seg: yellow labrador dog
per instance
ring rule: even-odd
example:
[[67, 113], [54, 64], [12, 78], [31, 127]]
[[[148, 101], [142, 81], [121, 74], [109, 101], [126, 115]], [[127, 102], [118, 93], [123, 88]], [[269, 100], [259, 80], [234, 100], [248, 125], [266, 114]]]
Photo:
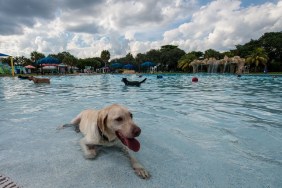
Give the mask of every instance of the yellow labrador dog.
[[50, 79], [48, 78], [38, 78], [31, 76], [30, 76], [27, 78], [31, 81], [32, 79], [35, 84], [42, 83], [46, 83], [50, 84]]
[[96, 146], [100, 145], [105, 146], [122, 146], [129, 158], [132, 166], [134, 170], [137, 175], [144, 179], [148, 179], [150, 175], [132, 154], [130, 150], [137, 152], [140, 148], [140, 143], [134, 138], [140, 135], [141, 130], [134, 122], [132, 118], [132, 114], [126, 108], [122, 106], [117, 104], [113, 104], [100, 110], [84, 110], [73, 119], [70, 124], [65, 124], [58, 129], [72, 125], [76, 125], [76, 129], [82, 132], [84, 136], [80, 141], [81, 147], [84, 153], [85, 158], [90, 159], [94, 159], [97, 154], [97, 150]]

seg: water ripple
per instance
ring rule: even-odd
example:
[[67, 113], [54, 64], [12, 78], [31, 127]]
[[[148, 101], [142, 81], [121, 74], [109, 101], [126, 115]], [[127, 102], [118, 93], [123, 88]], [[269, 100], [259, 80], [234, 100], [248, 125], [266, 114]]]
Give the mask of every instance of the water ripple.
[[[228, 159], [230, 153], [237, 156], [281, 166], [282, 156], [280, 150], [282, 143], [282, 89], [282, 78], [273, 79], [266, 76], [244, 76], [239, 79], [233, 75], [207, 75], [203, 74], [191, 75], [183, 74], [175, 75], [164, 75], [164, 79], [156, 79], [156, 75], [144, 75], [142, 79], [134, 75], [55, 76], [51, 76], [51, 85], [37, 85], [25, 80], [20, 80], [16, 78], [0, 78], [0, 117], [1, 124], [19, 126], [23, 124], [35, 128], [40, 127], [39, 123], [45, 119], [52, 124], [59, 124], [63, 120], [69, 120], [80, 111], [86, 108], [100, 108], [113, 103], [120, 103], [126, 105], [134, 112], [137, 119], [142, 126], [148, 129], [150, 134], [161, 129], [180, 140], [184, 139], [218, 154], [223, 153]], [[126, 87], [121, 81], [122, 76], [132, 80], [141, 80], [146, 77], [146, 82], [140, 87]], [[196, 76], [200, 79], [198, 83], [191, 83], [192, 76]]]

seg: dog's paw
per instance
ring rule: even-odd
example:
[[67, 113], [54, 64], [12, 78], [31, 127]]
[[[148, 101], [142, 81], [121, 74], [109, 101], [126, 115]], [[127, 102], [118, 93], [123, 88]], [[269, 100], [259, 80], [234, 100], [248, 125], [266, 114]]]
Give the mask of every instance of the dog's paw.
[[96, 156], [96, 154], [88, 153], [89, 154], [85, 154], [84, 157], [87, 159], [94, 159]]
[[144, 179], [149, 179], [150, 177], [150, 176], [149, 172], [145, 170], [145, 169], [141, 167], [142, 168], [136, 168], [134, 169], [136, 174], [141, 178]]
[[96, 150], [88, 150], [84, 155], [85, 158], [88, 159], [94, 159], [96, 156], [97, 155]]

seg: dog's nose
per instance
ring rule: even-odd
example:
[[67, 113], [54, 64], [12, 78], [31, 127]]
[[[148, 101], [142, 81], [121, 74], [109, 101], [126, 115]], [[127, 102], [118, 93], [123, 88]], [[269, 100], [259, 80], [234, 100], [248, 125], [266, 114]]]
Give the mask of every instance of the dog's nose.
[[134, 127], [132, 131], [133, 136], [136, 137], [140, 135], [141, 133], [141, 129], [138, 127]]

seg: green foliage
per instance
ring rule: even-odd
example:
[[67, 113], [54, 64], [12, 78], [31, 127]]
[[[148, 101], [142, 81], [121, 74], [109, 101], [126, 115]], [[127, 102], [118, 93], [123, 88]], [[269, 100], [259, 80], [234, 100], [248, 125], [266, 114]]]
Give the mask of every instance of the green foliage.
[[62, 62], [63, 63], [67, 65], [74, 66], [74, 65], [76, 61], [77, 60], [73, 57], [69, 56], [65, 56]]
[[[260, 48], [264, 49], [265, 52], [267, 56], [268, 62], [275, 62], [275, 66], [270, 66], [270, 71], [278, 71], [277, 68], [282, 66], [282, 32], [268, 32], [270, 33], [266, 33], [257, 40], [252, 40], [249, 42], [243, 45], [238, 45], [236, 46], [235, 55], [238, 55], [244, 58], [248, 58], [248, 62], [252, 61], [253, 62], [259, 66], [259, 64], [265, 64], [265, 57], [259, 58], [254, 58], [256, 49]], [[265, 67], [268, 64], [266, 63]], [[249, 57], [252, 56], [252, 58]]]
[[30, 57], [31, 57], [31, 61], [34, 62], [35, 62], [40, 59], [43, 58], [45, 58], [45, 55], [42, 53], [36, 51], [32, 51], [34, 52], [31, 52]]
[[141, 69], [141, 64], [146, 61], [146, 55], [144, 54], [138, 53], [135, 58], [135, 66], [138, 67], [138, 71], [142, 70]]
[[254, 50], [251, 55], [247, 57], [246, 62], [246, 63], [255, 64], [256, 68], [255, 66], [255, 73], [257, 68], [260, 64], [261, 64], [265, 66], [265, 68], [266, 70], [268, 58], [266, 53], [264, 49], [262, 48], [258, 48]]
[[227, 51], [229, 52], [225, 52], [221, 53], [221, 58], [220, 59], [224, 58], [225, 56], [230, 57], [234, 57], [235, 55], [234, 51]]
[[32, 65], [35, 66], [37, 65], [30, 60], [32, 59], [27, 58], [23, 56], [22, 56], [24, 64], [23, 62], [24, 67], [25, 66], [28, 65]]
[[63, 62], [67, 64], [69, 60], [70, 62], [71, 58], [74, 62], [76, 59], [73, 55], [68, 52], [64, 51], [65, 52], [61, 52], [57, 54], [49, 54], [48, 57], [51, 57], [56, 58], [61, 62]]
[[264, 49], [262, 48], [258, 48], [254, 50], [250, 56], [246, 59], [246, 63], [255, 63], [256, 67], [257, 66], [260, 64], [266, 65], [267, 63], [268, 58], [266, 53]]
[[204, 54], [203, 52], [199, 51], [194, 51], [187, 53], [193, 55], [191, 54], [195, 55], [199, 60], [199, 58], [203, 58]]
[[269, 70], [275, 70], [277, 72], [282, 72], [282, 63], [278, 61], [272, 60], [269, 64], [268, 66]]
[[258, 48], [263, 48], [267, 54], [267, 57], [268, 55], [270, 61], [274, 59], [275, 60], [279, 60], [281, 63], [282, 59], [282, 32], [269, 32], [271, 33], [266, 33], [257, 40], [251, 40], [250, 42], [246, 43], [243, 45], [236, 45], [236, 54], [234, 55], [238, 55], [244, 58], [248, 57], [249, 55], [253, 53], [253, 51], [257, 49]]
[[124, 59], [125, 63], [131, 63], [132, 64], [135, 60], [132, 54], [130, 53], [128, 53], [125, 57]]
[[242, 57], [240, 58], [245, 58], [251, 54], [256, 48], [261, 47], [260, 42], [256, 40], [251, 40], [251, 41], [243, 45], [236, 45], [237, 53], [235, 55]]
[[101, 52], [101, 56], [100, 56], [102, 60], [106, 63], [109, 61], [110, 57], [110, 52], [108, 50], [104, 50]]
[[152, 49], [148, 51], [145, 55], [144, 62], [147, 61], [153, 62], [157, 64], [160, 64], [161, 62], [160, 58], [162, 53], [161, 52], [160, 50]]
[[121, 63], [125, 65], [126, 64], [134, 64], [135, 60], [135, 59], [131, 53], [128, 53], [125, 57], [114, 59], [114, 61], [111, 61], [112, 63], [117, 62]]
[[204, 56], [206, 58], [211, 58], [220, 59], [221, 56], [220, 52], [217, 51], [213, 49], [209, 49], [205, 51]]
[[169, 51], [174, 49], [179, 48], [177, 46], [173, 45], [164, 45], [163, 47], [162, 45], [160, 51], [163, 52]]
[[161, 54], [160, 59], [163, 70], [168, 71], [168, 70], [177, 71], [177, 67], [178, 61], [184, 54], [185, 56], [185, 52], [177, 47], [171, 47], [171, 45], [170, 44], [168, 49], [167, 46], [165, 49], [161, 50]]
[[59, 61], [60, 62], [70, 66], [71, 68], [71, 73], [72, 71], [72, 67], [77, 66], [78, 59], [74, 56], [68, 52], [64, 51], [65, 52], [61, 52], [57, 54], [49, 54], [48, 57], [52, 57], [58, 59]]
[[184, 71], [188, 71], [189, 69], [189, 64], [194, 60], [200, 58], [195, 55], [199, 55], [201, 54], [197, 54], [193, 52], [191, 52], [187, 54], [183, 56], [182, 56], [178, 62], [178, 63], [177, 67]]
[[104, 64], [100, 61], [102, 60], [98, 58], [87, 58], [83, 59], [79, 59], [77, 63], [77, 67], [80, 69], [85, 69], [85, 66], [91, 66], [94, 70], [101, 67]]
[[8, 57], [6, 58], [1, 58], [1, 61], [0, 62], [6, 63], [6, 64], [10, 65], [11, 59], [12, 58]]
[[138, 53], [135, 58], [136, 63], [140, 65], [141, 64], [146, 61], [146, 55], [144, 54]]
[[260, 42], [262, 48], [264, 48], [270, 60], [276, 60], [282, 62], [282, 32], [269, 32], [271, 33], [266, 33], [261, 37], [260, 37], [258, 41]]

